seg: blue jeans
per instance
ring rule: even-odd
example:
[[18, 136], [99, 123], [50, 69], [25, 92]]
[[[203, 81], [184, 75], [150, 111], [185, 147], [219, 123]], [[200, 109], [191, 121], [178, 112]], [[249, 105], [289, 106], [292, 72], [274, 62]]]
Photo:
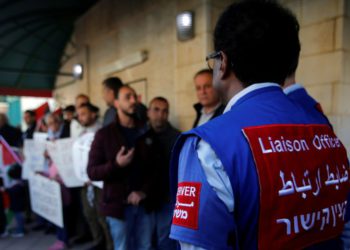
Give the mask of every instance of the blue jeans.
[[128, 205], [125, 210], [125, 215], [127, 227], [128, 250], [148, 250], [152, 249], [153, 218], [152, 214], [147, 214], [143, 206], [136, 206]]
[[56, 236], [57, 240], [64, 242], [67, 246], [68, 245], [68, 241], [69, 241], [67, 229], [63, 227], [64, 228], [58, 227], [56, 227]]
[[16, 233], [24, 233], [24, 216], [22, 212], [14, 212], [14, 214], [16, 222], [16, 230], [15, 228]]
[[161, 209], [155, 212], [154, 213], [154, 223], [156, 228], [157, 248], [159, 250], [176, 250], [177, 248], [177, 242], [169, 238], [170, 232], [170, 228], [172, 223], [173, 211], [173, 207], [170, 203], [168, 204], [164, 204], [161, 208]]
[[107, 223], [108, 223], [112, 239], [113, 240], [114, 250], [126, 250], [127, 236], [126, 223], [122, 220], [116, 218], [110, 217], [107, 216], [106, 219]]

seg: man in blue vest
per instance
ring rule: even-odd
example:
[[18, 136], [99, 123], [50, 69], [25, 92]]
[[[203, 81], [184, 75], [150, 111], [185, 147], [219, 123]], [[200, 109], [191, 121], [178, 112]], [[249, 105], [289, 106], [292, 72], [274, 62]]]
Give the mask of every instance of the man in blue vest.
[[331, 124], [328, 119], [326, 115], [323, 112], [323, 110], [319, 102], [317, 102], [314, 98], [310, 96], [304, 87], [300, 84], [296, 82], [295, 77], [295, 72], [296, 68], [294, 68], [292, 73], [289, 75], [285, 81], [283, 88], [284, 88], [284, 93], [287, 95], [289, 99], [293, 101], [297, 104], [302, 108], [303, 108], [306, 113], [316, 121], [314, 122], [325, 122], [329, 124], [331, 127]]
[[342, 249], [340, 238], [344, 224], [349, 182], [348, 172], [349, 168], [345, 148], [329, 127], [326, 122], [316, 122], [300, 106], [288, 99], [281, 88], [290, 70], [297, 64], [300, 50], [300, 45], [298, 36], [299, 26], [293, 14], [276, 3], [260, 1], [246, 1], [235, 3], [228, 7], [220, 17], [214, 32], [214, 46], [216, 51], [207, 57], [209, 66], [213, 68], [213, 81], [227, 105], [223, 115], [182, 135], [173, 150], [172, 163], [172, 188], [176, 190], [176, 200], [170, 237], [179, 241], [182, 249], [299, 249], [309, 247], [320, 249]]

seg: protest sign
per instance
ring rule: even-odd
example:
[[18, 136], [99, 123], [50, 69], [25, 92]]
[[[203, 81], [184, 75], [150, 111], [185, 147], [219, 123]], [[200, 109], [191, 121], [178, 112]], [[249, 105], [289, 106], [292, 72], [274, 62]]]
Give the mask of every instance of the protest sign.
[[31, 172], [44, 171], [44, 167], [45, 161], [44, 153], [46, 148], [46, 141], [29, 139], [24, 140], [24, 147], [23, 151], [24, 155], [24, 160], [22, 174], [22, 178], [24, 179], [28, 179], [30, 171]]
[[39, 174], [30, 174], [29, 179], [30, 198], [32, 210], [39, 215], [56, 225], [62, 228], [63, 226], [62, 200], [60, 184], [50, 179]]
[[80, 187], [84, 185], [84, 182], [77, 178], [74, 171], [74, 167], [72, 153], [72, 148], [74, 141], [71, 137], [66, 139], [61, 139], [54, 141], [47, 142], [47, 150], [49, 155], [53, 162], [56, 166], [59, 174], [62, 180], [66, 187]]
[[39, 132], [35, 132], [33, 135], [33, 139], [36, 141], [47, 141], [48, 136], [47, 133]]
[[[78, 179], [84, 182], [85, 183], [90, 181], [87, 174], [87, 169], [89, 153], [92, 142], [94, 138], [95, 133], [87, 133], [77, 139], [76, 139], [73, 145], [72, 155], [73, 159], [75, 173]], [[103, 184], [103, 182], [92, 182], [96, 187], [102, 188]]]

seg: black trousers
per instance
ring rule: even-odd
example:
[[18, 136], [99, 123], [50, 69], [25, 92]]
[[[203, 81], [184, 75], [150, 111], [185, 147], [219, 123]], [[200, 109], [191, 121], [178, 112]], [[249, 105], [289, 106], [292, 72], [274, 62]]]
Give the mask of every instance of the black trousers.
[[4, 208], [3, 199], [3, 194], [4, 193], [0, 192], [0, 234], [4, 233], [5, 230], [7, 225], [7, 221]]

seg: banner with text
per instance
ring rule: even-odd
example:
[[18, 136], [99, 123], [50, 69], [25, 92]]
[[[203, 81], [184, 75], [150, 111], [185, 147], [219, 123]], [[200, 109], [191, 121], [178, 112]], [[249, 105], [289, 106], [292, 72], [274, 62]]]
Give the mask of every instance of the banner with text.
[[[73, 145], [72, 154], [74, 166], [75, 173], [78, 179], [84, 182], [85, 183], [90, 181], [88, 177], [87, 172], [88, 159], [91, 146], [93, 139], [94, 139], [95, 133], [88, 133], [84, 135], [75, 140], [75, 141]], [[92, 182], [92, 184], [100, 188], [104, 187], [103, 186], [103, 182], [102, 181], [100, 182]]]
[[26, 139], [24, 142], [23, 155], [24, 153], [24, 160], [22, 172], [22, 179], [28, 179], [31, 172], [42, 171], [44, 171], [44, 167], [45, 161], [44, 153], [46, 148], [46, 141], [40, 140]]
[[247, 138], [255, 160], [260, 186], [259, 245], [259, 249], [271, 249], [272, 246], [279, 249], [300, 249], [324, 240], [340, 235], [343, 229], [346, 203], [349, 190], [349, 167], [345, 148], [330, 128], [324, 125], [270, 125], [245, 128], [243, 132]]
[[63, 221], [62, 204], [61, 191], [60, 184], [50, 179], [39, 174], [30, 174], [29, 179], [29, 186], [31, 206], [32, 210], [36, 213], [59, 227], [63, 228]]
[[61, 139], [54, 141], [47, 142], [47, 150], [52, 160], [56, 166], [59, 174], [66, 187], [80, 187], [84, 185], [84, 183], [82, 180], [78, 179], [75, 173], [72, 154], [74, 139], [70, 138], [65, 139]]

